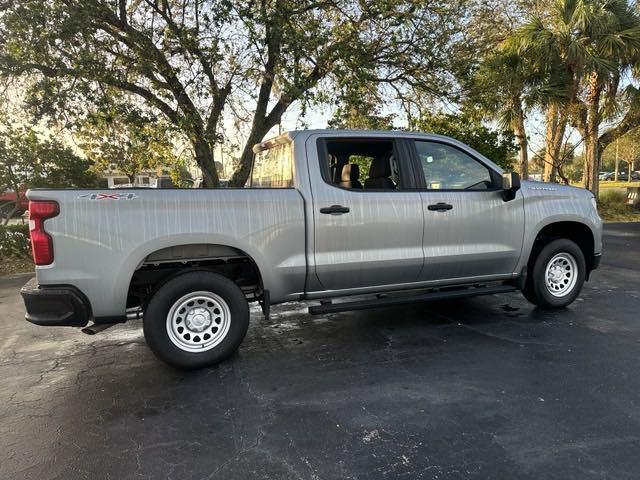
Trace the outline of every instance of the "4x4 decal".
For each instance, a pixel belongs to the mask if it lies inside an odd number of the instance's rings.
[[[85,198],[91,200],[132,200],[140,197],[134,193],[88,193],[79,196],[78,198]]]

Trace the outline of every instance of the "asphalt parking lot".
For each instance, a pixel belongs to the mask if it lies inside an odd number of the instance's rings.
[[[25,323],[18,288],[29,279],[28,275],[0,278],[0,478],[5,479],[371,479],[383,478],[430,479],[638,479],[640,467],[640,224],[607,225],[603,263],[574,305],[559,313],[536,310],[518,294],[310,317],[301,303],[276,307],[268,323],[254,309],[251,328],[238,354],[218,367],[196,372],[178,372],[158,362],[146,347],[139,323],[117,326],[91,338],[74,329],[44,329]]]

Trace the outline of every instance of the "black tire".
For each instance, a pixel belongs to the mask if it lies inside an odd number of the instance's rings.
[[[550,242],[539,251],[529,270],[523,294],[527,300],[536,305],[546,308],[562,308],[571,304],[579,295],[585,280],[586,272],[586,264],[582,250],[575,242],[567,239],[557,239]],[[560,278],[555,287],[561,290],[553,294],[547,284],[547,266],[551,260],[564,253],[567,266],[571,263],[571,257],[575,262],[575,266],[567,267],[573,270],[565,272]],[[565,281],[567,286],[562,286]],[[559,260],[562,264],[561,256]]]
[[[171,366],[183,369],[195,369],[214,365],[226,359],[235,352],[245,337],[249,323],[249,313],[248,302],[239,287],[226,277],[207,271],[192,271],[178,276],[166,282],[155,292],[148,303],[143,315],[143,330],[148,345],[157,357]],[[180,299],[196,292],[210,293],[222,300],[228,314],[228,322],[224,320],[226,334],[220,334],[219,342],[205,351],[188,351],[180,347],[170,336],[169,331],[171,327],[168,318],[169,314]],[[210,321],[212,329],[217,329],[211,316],[216,314],[207,310],[205,324]],[[199,334],[185,329],[187,325],[186,315],[199,304],[184,313],[184,331],[193,334],[195,339]],[[227,318],[223,313],[223,319]],[[207,330],[213,334],[213,330]],[[177,333],[172,334],[177,337]],[[206,304],[202,307],[207,308]]]

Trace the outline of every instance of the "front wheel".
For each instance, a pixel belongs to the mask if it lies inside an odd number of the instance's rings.
[[[157,290],[150,300],[144,312],[143,327],[146,340],[150,348],[161,360],[175,367],[189,369],[206,367],[217,364],[231,355],[238,347],[246,334],[249,323],[249,309],[245,296],[237,285],[227,278],[215,273],[206,271],[193,271],[178,276],[170,280]]]
[[[576,299],[580,292],[586,276],[586,264],[583,253],[576,243],[567,239],[556,239],[544,246],[537,256],[529,272],[526,285],[523,293],[528,300],[537,305],[548,308],[560,308],[568,306]]]

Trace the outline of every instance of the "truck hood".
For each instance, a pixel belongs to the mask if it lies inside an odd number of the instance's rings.
[[[527,181],[523,180],[521,183],[521,188],[525,197],[538,196],[543,196],[553,198],[578,198],[587,200],[593,197],[593,195],[590,191],[583,188],[553,183],[533,181]]]

